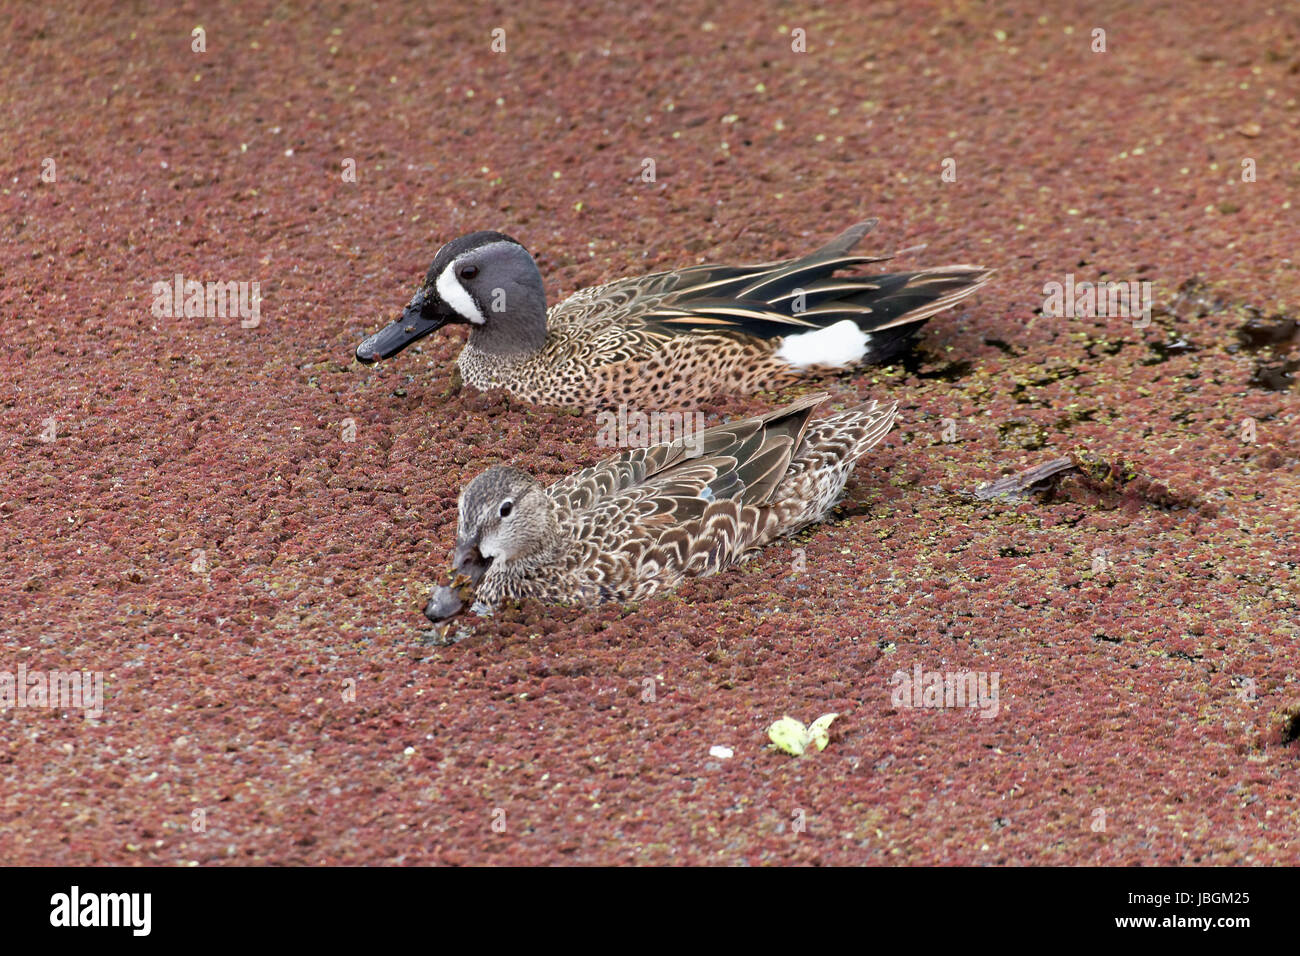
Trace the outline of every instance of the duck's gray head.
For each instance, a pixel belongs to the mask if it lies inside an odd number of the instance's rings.
[[[424,280],[398,320],[360,343],[355,356],[364,363],[390,357],[445,324],[468,324],[471,328],[471,342],[475,347],[497,355],[529,354],[541,350],[546,338],[546,306],[544,286],[540,272],[528,251],[517,240],[498,232],[482,231],[463,236],[444,245],[437,253]]]

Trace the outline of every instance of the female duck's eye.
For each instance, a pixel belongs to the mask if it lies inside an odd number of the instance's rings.
[[[471,265],[466,265],[460,269],[459,274],[462,279],[472,279],[477,275],[478,271],[477,266]]]
[[[506,500],[500,505],[499,514],[501,518],[505,518],[509,516],[513,509],[513,504],[510,500]]]

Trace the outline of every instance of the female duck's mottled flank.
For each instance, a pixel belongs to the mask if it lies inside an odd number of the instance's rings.
[[[520,469],[496,465],[474,478],[460,494],[454,586],[437,588],[424,612],[434,622],[456,615],[473,596],[489,607],[523,597],[583,605],[637,600],[679,583],[684,577],[714,573],[774,539],[822,519],[837,501],[858,459],[890,430],[897,406],[873,402],[809,423],[810,415],[828,396],[817,393],[775,412],[710,428],[688,443],[683,440],[630,450],[545,487]]]
[[[803,258],[746,266],[708,265],[620,280],[580,291],[547,311],[542,277],[532,257],[518,241],[498,232],[476,232],[450,242],[438,252],[424,280],[399,320],[362,342],[355,354],[364,363],[391,356],[449,322],[468,324],[472,331],[457,363],[464,382],[478,389],[504,388],[523,401],[593,410],[622,403],[667,406],[701,401],[722,393],[748,393],[773,388],[799,375],[886,361],[898,352],[929,317],[969,296],[989,278],[992,271],[969,265],[951,265],[920,272],[835,276],[836,271],[889,259],[849,254],[876,221],[853,226],[827,245]]]

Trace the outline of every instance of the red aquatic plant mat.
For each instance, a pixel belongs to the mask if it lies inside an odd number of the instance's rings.
[[[0,124],[0,308],[6,340],[0,355],[0,695],[22,675],[23,705],[0,710],[0,836],[8,863],[214,864],[219,863],[1296,863],[1298,742],[1298,389],[1290,384],[1297,299],[1297,26],[1264,1],[1185,12],[1141,3],[967,5],[890,3],[771,12],[737,0],[649,7],[545,1],[516,8],[335,5],[299,15],[267,2],[202,16],[98,4],[82,14],[10,1]],[[419,610],[447,565],[460,485],[491,462],[512,461],[548,479],[599,459],[594,419],[453,388],[454,330],[375,368],[352,360],[359,339],[397,316],[440,243],[475,228],[506,230],[534,250],[553,297],[620,276],[722,259],[761,261],[806,251],[868,215],[882,220],[865,245],[910,269],[963,261],[999,270],[979,295],[931,321],[906,362],[827,379],[835,404],[896,398],[900,423],[860,467],[835,518],[722,574],[639,606],[584,613],[529,605],[503,613],[451,648],[424,647]],[[1050,283],[1150,282],[1147,317],[1045,314]],[[767,748],[766,727],[785,714],[805,722],[835,711],[827,749],[797,758]],[[232,284],[226,317],[170,301],[176,278]],[[102,689],[101,707],[50,706],[49,675],[75,671]],[[757,412],[798,392],[711,404],[708,420]]]

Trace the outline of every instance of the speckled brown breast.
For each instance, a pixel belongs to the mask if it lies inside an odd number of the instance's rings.
[[[524,402],[594,410],[625,404],[660,408],[701,403],[716,395],[749,393],[772,388],[798,377],[798,372],[774,357],[774,343],[752,338],[710,334],[673,337],[655,337],[603,352],[589,343],[586,349],[566,348],[566,337],[559,337],[541,352],[517,365],[505,363],[467,347],[457,362],[465,383],[479,389],[503,388]]]

